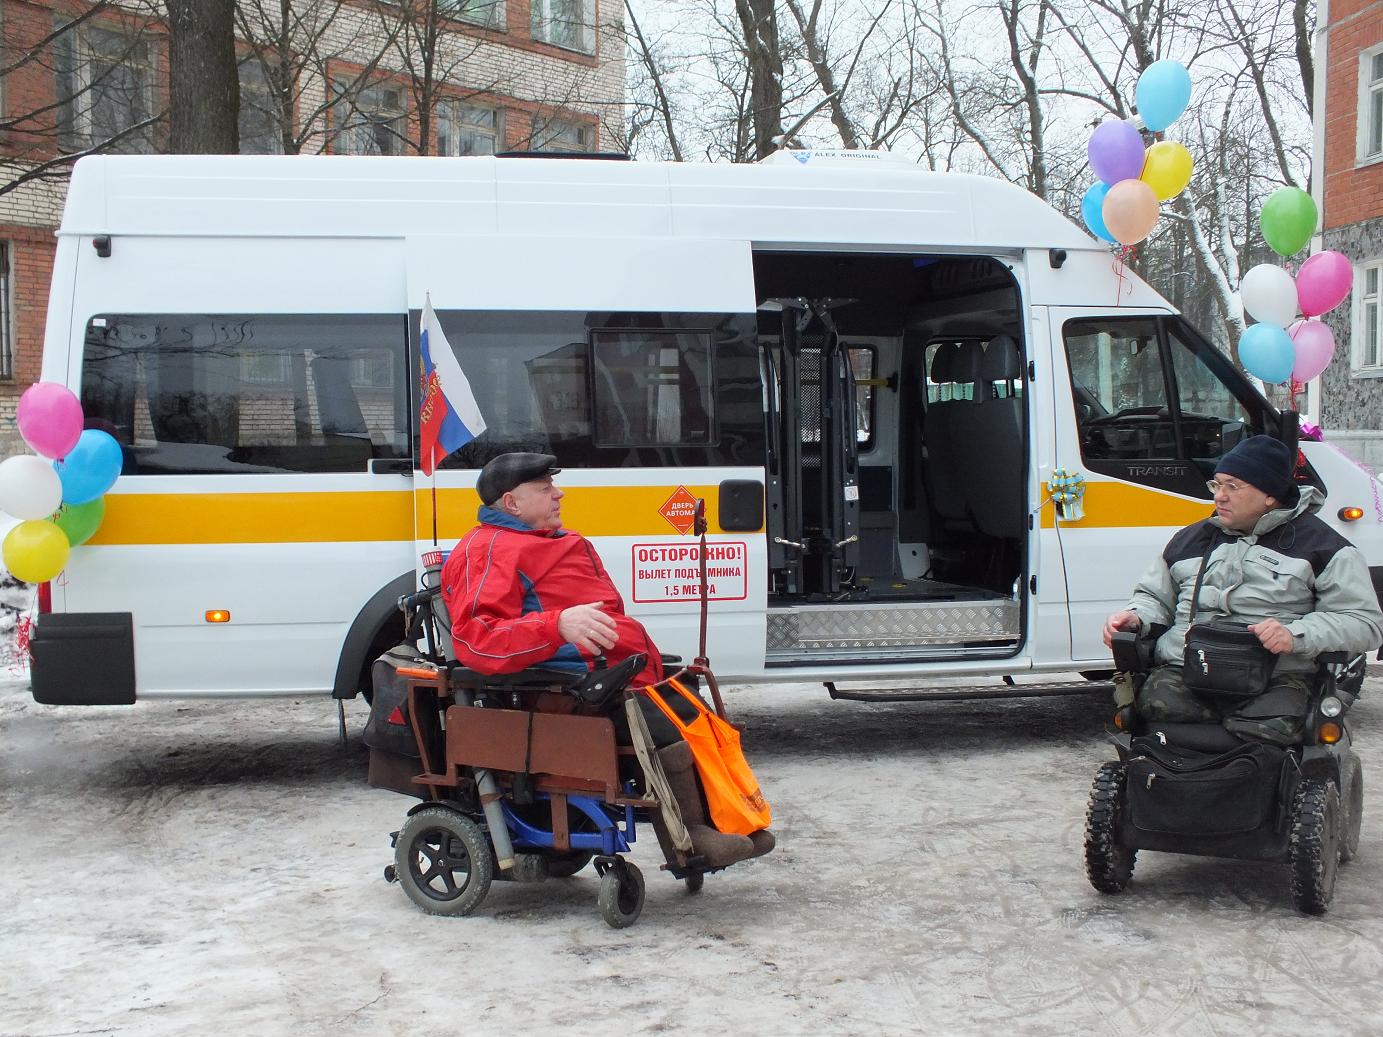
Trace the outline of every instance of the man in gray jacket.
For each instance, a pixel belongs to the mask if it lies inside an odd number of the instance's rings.
[[[1145,630],[1154,623],[1169,627],[1156,643],[1154,668],[1136,695],[1136,708],[1143,719],[1173,722],[1222,722],[1227,730],[1258,740],[1287,745],[1300,740],[1317,655],[1327,651],[1368,652],[1383,643],[1383,618],[1365,560],[1356,548],[1315,515],[1324,500],[1317,489],[1293,483],[1295,459],[1287,445],[1263,435],[1242,441],[1221,459],[1208,486],[1214,494],[1215,514],[1178,532],[1140,580],[1126,609],[1108,617],[1103,633],[1107,646],[1117,630]],[[1181,666],[1187,632],[1192,622],[1192,597],[1203,565],[1196,620],[1227,618],[1247,623],[1262,645],[1278,657],[1268,689],[1254,698],[1223,703],[1192,692],[1182,683]]]

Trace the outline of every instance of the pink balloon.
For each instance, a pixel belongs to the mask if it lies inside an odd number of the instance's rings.
[[[1292,371],[1293,378],[1301,382],[1310,381],[1321,374],[1333,358],[1335,343],[1331,329],[1321,321],[1313,319],[1298,320],[1289,327],[1288,332],[1296,347],[1296,353]]]
[[[1102,207],[1102,215],[1107,229],[1116,240],[1125,245],[1133,245],[1147,237],[1155,225],[1160,214],[1160,206],[1155,193],[1150,186],[1138,179],[1127,179],[1115,184],[1106,195]]]
[[[1327,250],[1311,256],[1303,264],[1296,276],[1297,293],[1301,312],[1308,317],[1315,317],[1330,311],[1347,297],[1352,287],[1353,271],[1349,259],[1337,251]]]
[[[60,459],[66,456],[76,444],[83,430],[83,413],[77,397],[63,385],[53,382],[37,382],[24,392],[18,404],[16,418],[19,431],[26,443],[38,454],[49,459]]]

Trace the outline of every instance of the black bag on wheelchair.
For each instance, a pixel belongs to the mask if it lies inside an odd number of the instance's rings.
[[[1181,835],[1225,835],[1255,831],[1271,818],[1279,816],[1289,772],[1286,750],[1266,743],[1248,742],[1224,752],[1214,753],[1167,745],[1153,736],[1140,736],[1132,740],[1127,766],[1126,787],[1132,825],[1141,831]]]
[[[422,788],[410,780],[421,771],[417,743],[408,717],[407,682],[396,672],[399,666],[418,665],[424,660],[412,645],[405,643],[389,650],[371,665],[372,699],[369,717],[364,728],[362,738],[369,751],[368,783],[373,787],[383,788],[409,795],[422,796]]]

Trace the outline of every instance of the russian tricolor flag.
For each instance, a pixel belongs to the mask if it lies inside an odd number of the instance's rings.
[[[470,385],[444,333],[433,309],[429,293],[420,320],[420,358],[422,366],[422,380],[420,397],[421,471],[430,476],[441,460],[487,429]]]

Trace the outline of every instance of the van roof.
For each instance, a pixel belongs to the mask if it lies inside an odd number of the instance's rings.
[[[489,234],[555,237],[660,236],[749,240],[759,245],[805,243],[865,247],[915,245],[982,252],[1028,248],[1105,249],[1076,225],[1032,194],[999,179],[966,174],[930,172],[901,162],[782,162],[745,165],[474,157],[240,156],[102,156],[85,157],[75,165],[59,235],[395,237]]]

